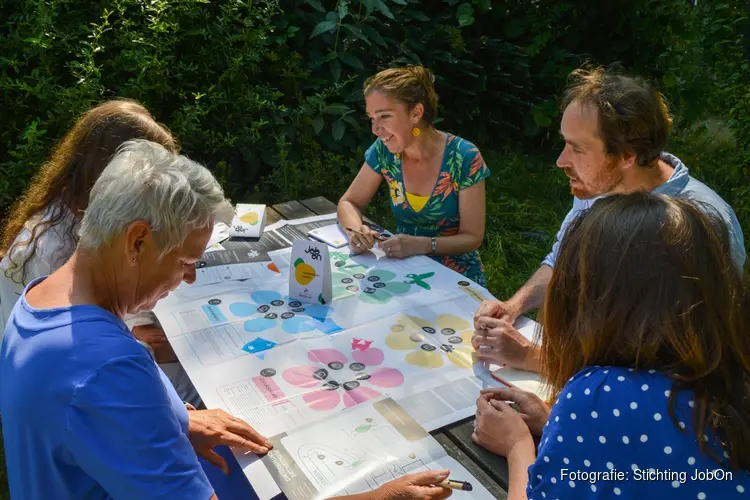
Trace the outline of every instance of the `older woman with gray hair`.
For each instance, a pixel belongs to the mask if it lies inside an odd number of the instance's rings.
[[[89,205],[80,225],[78,247],[68,262],[49,276],[30,281],[9,319],[0,351],[0,411],[11,496],[26,499],[213,499],[218,497],[199,462],[198,455],[226,469],[226,462],[214,450],[215,445],[231,445],[259,454],[269,451],[271,444],[246,423],[220,410],[197,411],[184,405],[150,355],[123,322],[123,316],[148,310],[182,282],[195,280],[195,262],[201,258],[216,221],[230,222],[233,210],[216,180],[206,168],[157,144],[141,140],[126,143],[103,172],[91,191]],[[358,499],[445,498],[449,490],[435,486],[448,474],[444,471],[404,477]]]

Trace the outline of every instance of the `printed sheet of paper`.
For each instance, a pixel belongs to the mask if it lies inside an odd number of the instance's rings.
[[[342,412],[322,423],[304,426],[293,432],[280,434],[270,438],[275,447],[262,460],[289,500],[320,500],[337,496],[351,495],[374,490],[387,483],[404,475],[428,470],[450,468],[450,478],[472,483],[473,492],[454,492],[453,498],[492,499],[491,495],[468,471],[448,456],[442,447],[391,398],[384,398],[367,405],[358,406]]]
[[[288,279],[252,280],[195,287],[181,287],[159,303],[155,311],[180,361],[208,408],[221,408],[242,419],[267,436],[291,432],[303,424],[328,420],[345,408],[368,406],[379,397],[390,396],[421,426],[430,431],[473,415],[480,390],[486,385],[475,376],[472,353],[473,315],[481,300],[493,298],[488,291],[425,256],[401,260],[389,259],[376,249],[358,257],[342,251],[330,251],[334,300],[326,305],[300,303],[288,298]],[[280,492],[264,464],[254,457],[239,457],[246,473],[261,498],[271,498]]]

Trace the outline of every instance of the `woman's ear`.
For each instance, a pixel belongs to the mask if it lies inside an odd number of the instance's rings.
[[[125,238],[125,249],[126,257],[130,262],[135,263],[143,250],[145,241],[151,237],[151,228],[147,222],[140,220],[134,222],[126,229]]]
[[[424,114],[424,107],[422,103],[418,103],[414,105],[411,111],[411,118],[413,126],[415,126],[421,121]]]

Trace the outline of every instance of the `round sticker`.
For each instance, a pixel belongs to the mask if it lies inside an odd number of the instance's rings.
[[[445,328],[441,330],[441,334],[446,336],[450,336],[455,335],[456,331],[453,329],[449,328]]]
[[[378,283],[374,283],[373,286],[375,288],[383,288],[387,285],[386,284],[381,282],[376,282]]]
[[[328,371],[324,369],[319,369],[314,372],[313,377],[319,380],[324,380],[326,379],[328,375]]]
[[[452,343],[453,344],[459,344],[463,342],[462,338],[455,336],[448,338],[448,342]]]
[[[345,262],[343,261],[336,261],[334,264],[335,267],[341,267],[345,266]]]
[[[262,305],[257,308],[257,312],[261,313],[265,313],[269,311],[270,310],[270,306],[266,305]]]
[[[346,290],[350,291],[351,292],[355,292],[359,291],[359,287],[358,287],[355,285],[351,285],[347,287],[346,286]]]
[[[328,367],[332,369],[333,370],[341,370],[344,366],[344,364],[340,362],[332,362],[328,364]]]
[[[453,346],[446,344],[441,344],[441,350],[442,350],[447,353],[453,352]]]
[[[355,377],[356,379],[361,381],[368,380],[370,377],[370,375],[365,373],[358,373]]]
[[[275,375],[276,374],[276,370],[271,368],[267,368],[262,370],[261,370],[260,374],[264,377],[271,377]]]
[[[222,303],[223,302],[219,299],[212,299],[207,302],[211,305],[218,305]]]
[[[436,350],[436,347],[430,344],[423,344],[419,347],[421,347],[421,349],[426,351],[431,352]]]
[[[471,284],[469,282],[465,281],[459,281],[458,284],[463,287],[467,287]]]
[[[370,287],[365,287],[363,291],[368,294],[373,294],[375,291],[375,289]]]
[[[275,300],[271,302],[272,305],[278,307],[284,305],[284,301],[280,300]]]
[[[337,381],[333,380],[332,380],[323,384],[323,388],[327,390],[333,390],[338,389],[340,385]]]
[[[299,308],[294,308],[291,310],[295,313],[301,313],[305,311],[306,310],[302,307],[297,307]]]
[[[378,276],[370,276],[366,279],[369,281],[374,283],[380,281],[380,277]]]
[[[424,336],[420,334],[416,333],[410,335],[410,340],[411,340],[416,343],[420,343],[420,342],[424,341]]]
[[[278,315],[275,313],[269,313],[265,315],[264,318],[274,320],[272,319],[277,319]]]
[[[365,369],[365,365],[361,363],[355,362],[356,363],[351,363],[349,366],[350,370],[355,371],[361,371]]]
[[[293,301],[289,303],[289,306],[293,308],[298,308],[302,306],[302,303],[298,301]]]
[[[348,391],[352,390],[359,387],[360,383],[357,381],[348,381],[343,384],[344,389]]]
[[[356,274],[354,274],[353,277],[360,280],[364,278],[365,277],[364,274],[358,273]]]
[[[431,334],[435,334],[436,332],[436,330],[435,329],[431,327],[426,326],[421,329],[427,333]]]
[[[284,319],[288,319],[293,317],[296,315],[292,312],[288,312],[281,314],[281,318]]]
[[[341,281],[341,283],[345,284],[349,284],[353,283],[354,280],[351,278],[343,278]]]

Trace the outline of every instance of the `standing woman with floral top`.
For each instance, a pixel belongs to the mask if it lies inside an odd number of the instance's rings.
[[[367,111],[372,123],[372,131],[378,138],[365,154],[365,163],[338,205],[338,217],[342,227],[355,229],[349,230],[352,250],[358,254],[374,246],[378,234],[362,223],[362,215],[384,178],[389,188],[392,209],[397,221],[397,234],[379,244],[390,258],[404,258],[415,255],[427,255],[483,286],[486,282],[478,251],[484,236],[485,226],[485,181],[490,172],[476,146],[461,138],[435,128],[433,124],[437,111],[438,98],[433,85],[434,77],[428,70],[420,66],[384,70],[367,80],[364,87]]]

